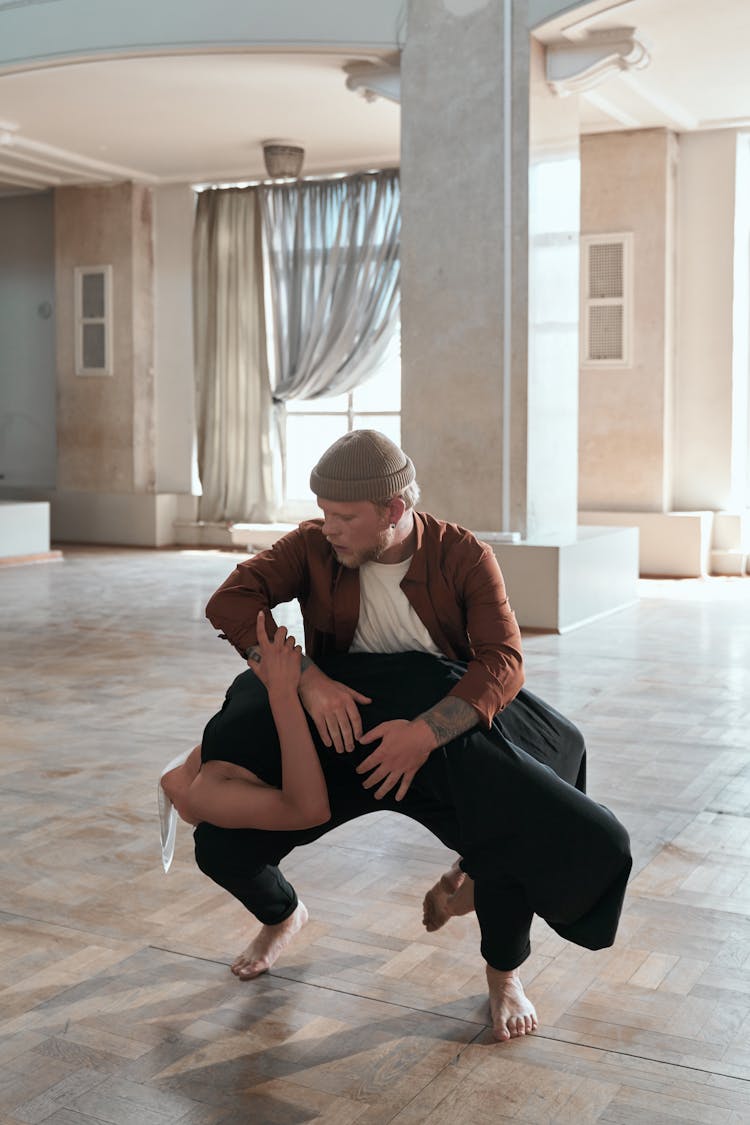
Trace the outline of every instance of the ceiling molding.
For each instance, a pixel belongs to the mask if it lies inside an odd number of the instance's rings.
[[[0,13],[6,10],[59,2],[59,0],[0,0]]]
[[[111,181],[116,178],[151,184],[159,183],[159,177],[128,167],[91,158],[78,153],[24,137],[17,133],[6,130],[0,133],[0,158],[7,162],[28,163],[48,171],[46,181],[50,186],[64,182],[52,173],[63,172],[69,182],[85,180]]]
[[[401,85],[400,56],[393,60],[384,60],[380,62],[372,62],[366,61],[350,63],[343,68],[347,75],[346,86],[351,91],[360,93],[368,101],[373,101],[377,97],[382,97],[399,104],[401,99]]]
[[[705,119],[701,119],[698,123],[698,128],[702,130],[721,129],[740,129],[745,130],[750,129],[750,116],[745,115],[740,117]]]
[[[635,28],[618,28],[589,34],[586,38],[576,42],[566,41],[549,44],[546,48],[546,76],[549,86],[556,95],[561,97],[576,93],[580,93],[595,87],[613,75],[633,69],[642,69],[650,63],[650,57],[644,45],[635,36]]]
[[[594,25],[603,18],[609,17],[611,13],[616,11],[618,17],[622,14],[621,9],[631,7],[637,0],[616,0],[600,7],[596,11],[576,20],[562,29],[562,33],[565,38],[575,41],[586,38],[593,29]]]
[[[47,187],[57,185],[48,183],[46,178],[42,180],[37,179],[32,176],[26,175],[22,171],[6,167],[0,161],[0,189],[5,185],[20,186],[35,190],[42,190]]]

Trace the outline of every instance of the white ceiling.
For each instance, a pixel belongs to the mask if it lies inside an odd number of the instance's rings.
[[[395,165],[399,162],[400,106],[382,98],[370,102],[346,88],[344,66],[356,59],[344,54],[239,52],[110,59],[0,74],[0,192],[132,178],[147,183],[238,181],[264,177],[261,143],[268,138],[296,142],[306,148],[305,175]],[[633,27],[652,57],[648,68],[612,76],[581,98],[583,132],[595,132],[626,128],[667,127],[680,131],[750,125],[750,0],[597,0],[534,31],[545,44],[577,38],[612,27]]]
[[[597,132],[628,128],[667,127],[679,132],[750,125],[750,0],[597,0],[535,30],[534,35],[545,43],[579,40],[590,33],[617,28],[636,28],[636,38],[646,46],[651,59],[646,69],[620,73],[581,97],[582,132]]]
[[[0,76],[0,185],[28,188],[131,178],[148,183],[237,181],[264,177],[262,142],[271,139],[299,143],[306,149],[305,174],[397,165],[399,160],[400,106],[381,98],[371,102],[346,88],[344,66],[353,60],[351,55],[228,53],[133,58],[78,63]]]

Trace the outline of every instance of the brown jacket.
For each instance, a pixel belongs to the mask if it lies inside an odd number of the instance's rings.
[[[401,588],[444,656],[467,663],[467,671],[450,694],[471,704],[489,727],[494,715],[513,699],[524,683],[520,632],[506,595],[502,574],[491,548],[479,542],[470,531],[422,513],[415,513],[417,545]],[[297,598],[302,608],[307,654],[315,661],[332,652],[347,652],[356,631],[359,613],[359,573],[339,564],[321,531],[322,520],[306,521],[267,550],[240,564],[208,602],[206,616],[242,654],[257,642],[256,619],[258,611]]]

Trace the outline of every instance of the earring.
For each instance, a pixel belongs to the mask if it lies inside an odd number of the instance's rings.
[[[396,528],[396,524],[395,523],[391,523],[391,525],[390,525],[392,530]]]

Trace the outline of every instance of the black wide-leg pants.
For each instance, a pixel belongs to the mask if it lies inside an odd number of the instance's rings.
[[[593,948],[612,943],[630,865],[627,834],[610,813],[584,796],[585,747],[575,726],[525,690],[498,717],[490,732],[473,731],[432,753],[400,803],[390,794],[378,802],[354,770],[373,748],[359,747],[344,756],[319,746],[329,792],[331,818],[324,826],[289,832],[218,828],[204,822],[195,830],[196,858],[200,870],[234,895],[264,924],[280,923],[296,909],[297,895],[278,867],[293,848],[318,839],[333,828],[384,808],[415,819],[463,857],[462,866],[473,879],[483,958],[495,969],[515,969],[529,954],[529,931],[534,912],[541,913],[564,937]],[[462,666],[421,654],[411,653],[394,656],[350,655],[327,662],[323,670],[374,699],[361,710],[366,730],[389,718],[413,718],[444,697],[463,672]],[[229,760],[263,774],[254,764],[254,734],[269,740],[268,705],[265,691],[249,670],[232,684],[221,712],[208,723],[203,740],[203,759]]]

